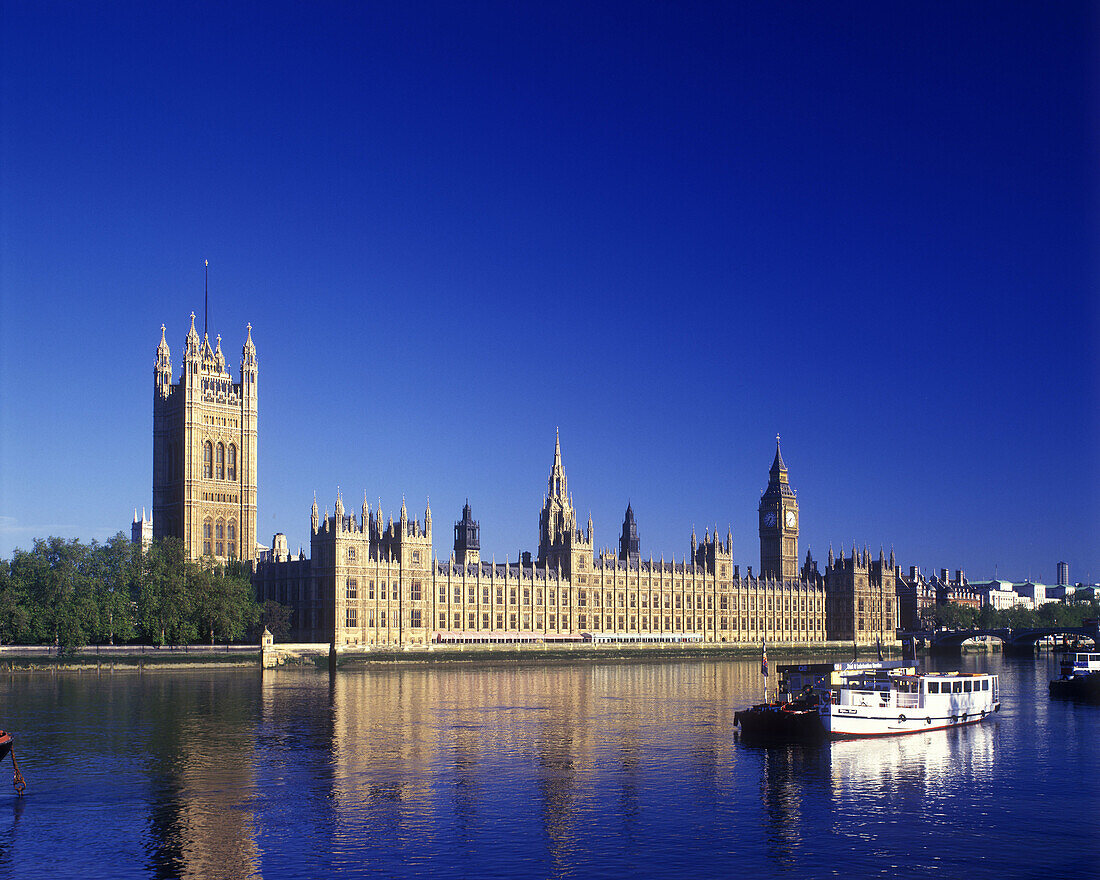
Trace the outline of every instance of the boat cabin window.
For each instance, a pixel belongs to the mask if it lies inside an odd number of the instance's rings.
[[[969,680],[963,683],[963,691],[967,693],[972,692],[972,684]]]
[[[958,693],[962,693],[962,682],[957,681],[952,683],[953,687],[951,692]]]
[[[935,681],[928,681],[927,684],[927,692],[931,694],[938,694],[940,691],[940,683]]]
[[[1100,654],[1090,654],[1089,656],[1089,660],[1092,661],[1100,661]]]
[[[990,682],[987,678],[982,681],[982,690],[987,692],[990,688]]]

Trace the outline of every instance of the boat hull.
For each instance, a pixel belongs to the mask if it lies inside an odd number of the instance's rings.
[[[0,761],[6,758],[11,751],[12,750],[13,742],[11,735],[3,731],[0,731]]]
[[[1100,702],[1100,673],[1092,673],[1088,675],[1081,675],[1070,678],[1052,680],[1049,685],[1049,691],[1050,697],[1055,699],[1080,700],[1091,702]]]
[[[916,714],[922,710],[916,709],[893,714],[845,712],[848,707],[829,706],[830,712],[822,714],[821,720],[824,731],[829,738],[839,739],[902,735],[913,734],[979,723],[999,711],[1000,703],[995,703],[988,709],[975,710],[956,715],[940,716],[928,714]]]
[[[740,728],[741,736],[745,741],[758,742],[811,741],[824,739],[825,733],[819,713],[814,709],[791,710],[777,705],[760,705],[735,713],[735,722]]]

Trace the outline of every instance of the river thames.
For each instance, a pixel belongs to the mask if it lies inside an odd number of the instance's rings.
[[[1002,712],[982,725],[889,739],[767,749],[742,745],[734,735],[733,712],[760,697],[759,663],[754,660],[390,668],[348,672],[215,670],[102,674],[18,674],[4,677],[2,726],[12,730],[28,793],[19,800],[10,787],[10,760],[0,768],[0,876],[281,878],[286,877],[716,877],[720,876],[1013,878],[1038,876],[1097,877],[1100,852],[1100,707],[1049,701],[1046,682],[1057,673],[1054,658],[1020,659],[992,655],[931,659],[929,667],[996,671],[1001,675]]]

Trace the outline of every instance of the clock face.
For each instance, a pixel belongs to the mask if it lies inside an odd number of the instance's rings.
[[[787,510],[785,516],[785,523],[787,527],[792,528],[796,525],[796,513],[792,510]]]
[[[777,522],[777,515],[773,512],[767,512],[764,516],[764,525],[770,527],[774,527]]]

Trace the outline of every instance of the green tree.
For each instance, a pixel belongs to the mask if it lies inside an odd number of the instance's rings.
[[[982,629],[995,629],[1001,627],[1000,619],[997,611],[992,606],[986,605],[979,610],[977,617],[977,626]]]
[[[153,541],[143,553],[138,593],[138,627],[142,638],[155,645],[184,644],[195,641],[198,631],[194,625],[193,597],[187,580],[191,574],[182,542],[172,536]]]
[[[31,616],[25,593],[11,573],[11,564],[7,561],[0,561],[0,643],[17,644],[31,640]]]
[[[276,639],[284,639],[292,632],[292,625],[293,609],[271,600],[267,600],[263,604],[259,626],[267,628]],[[260,637],[257,633],[256,640]]]
[[[31,551],[16,550],[12,560],[12,573],[26,593],[31,617],[31,633],[34,641],[54,643],[62,651],[87,644],[89,630],[94,628],[96,613],[88,571],[88,548],[76,540],[67,541],[57,536],[44,540],[37,538]]]
[[[133,614],[133,596],[135,581],[135,567],[140,549],[120,532],[103,544],[92,542],[89,562],[93,593],[97,614],[94,640],[98,643],[114,644],[116,640],[124,642],[133,638],[136,630]]]
[[[971,607],[952,602],[937,606],[935,614],[936,621],[939,626],[955,629],[964,629],[973,628],[977,621],[977,610]]]

